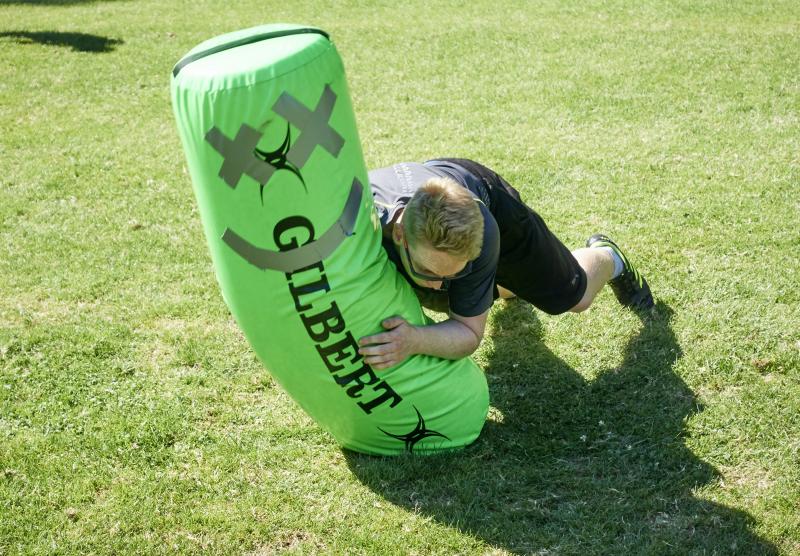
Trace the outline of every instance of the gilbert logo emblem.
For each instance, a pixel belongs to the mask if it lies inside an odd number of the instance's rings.
[[[413,450],[416,444],[422,440],[429,437],[440,437],[449,440],[447,436],[435,431],[427,429],[425,423],[424,419],[418,409],[414,406],[416,412],[418,417],[418,423],[414,429],[410,432],[402,435],[394,434],[388,432],[379,427],[379,430],[388,436],[392,437],[404,442],[406,451],[413,454]]]
[[[263,151],[256,148],[254,152],[255,156],[259,158],[272,166],[277,170],[286,170],[292,173],[299,179],[305,190],[308,194],[304,179],[299,170],[295,165],[288,161],[287,156],[291,146],[291,126],[287,122],[287,129],[285,138],[281,145],[276,149],[272,151]],[[266,184],[261,182],[259,191],[261,202],[263,206],[263,191]]]
[[[287,135],[282,145],[274,151],[267,152],[256,149],[264,134],[244,122],[233,139],[228,138],[215,125],[206,133],[205,139],[223,158],[223,163],[219,171],[219,177],[230,187],[235,189],[243,175],[247,175],[262,186],[262,190],[277,170],[289,170],[300,178],[300,172],[318,145],[336,158],[344,144],[344,138],[328,124],[337,97],[329,85],[325,85],[322,95],[313,111],[284,91],[272,107],[273,111],[287,121]],[[299,134],[291,146],[290,129],[291,124],[298,129]]]

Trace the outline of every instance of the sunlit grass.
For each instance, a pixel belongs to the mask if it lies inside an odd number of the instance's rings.
[[[388,3],[71,1],[0,2],[0,383],[0,553],[293,553],[800,554],[800,297],[798,293],[800,198],[800,9],[795,2]],[[329,30],[344,59],[368,167],[448,155],[475,158],[502,173],[571,247],[600,230],[618,239],[646,274],[661,305],[644,323],[604,292],[589,313],[553,318],[516,303],[497,303],[477,359],[488,375],[493,407],[483,435],[461,454],[430,458],[376,459],[345,453],[280,390],[256,359],[227,312],[216,285],[169,103],[170,68],[191,46],[222,32],[274,21],[303,22]]]

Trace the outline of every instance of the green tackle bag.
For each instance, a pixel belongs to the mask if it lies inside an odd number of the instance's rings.
[[[171,86],[173,106],[216,275],[228,307],[267,370],[301,407],[345,448],[372,454],[395,454],[405,451],[430,452],[466,446],[480,434],[488,409],[488,391],[484,374],[470,358],[453,361],[417,355],[386,371],[373,371],[357,352],[357,339],[381,331],[381,320],[398,314],[417,326],[427,323],[414,292],[389,261],[381,246],[381,231],[374,207],[342,63],[334,45],[322,30],[291,25],[268,25],[227,34],[202,43],[181,59],[174,69]]]

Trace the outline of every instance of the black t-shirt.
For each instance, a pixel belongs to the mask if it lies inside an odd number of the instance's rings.
[[[369,178],[375,204],[382,226],[387,226],[395,217],[398,210],[406,205],[416,190],[432,177],[449,177],[469,190],[479,203],[484,223],[483,243],[480,255],[472,262],[472,271],[466,276],[445,282],[443,291],[420,287],[408,275],[391,238],[384,238],[383,247],[398,270],[414,288],[423,306],[442,312],[449,310],[458,315],[468,317],[480,315],[491,307],[494,297],[494,282],[500,246],[498,226],[487,205],[488,194],[482,181],[459,166],[446,162],[433,160],[423,164],[406,162],[370,171]]]

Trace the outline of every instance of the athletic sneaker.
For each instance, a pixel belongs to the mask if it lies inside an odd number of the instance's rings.
[[[628,260],[618,245],[605,235],[595,233],[586,242],[586,247],[609,247],[619,256],[623,263],[623,269],[621,274],[608,282],[619,302],[623,305],[638,309],[649,309],[653,307],[654,303],[651,291],[645,279]]]

